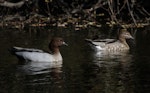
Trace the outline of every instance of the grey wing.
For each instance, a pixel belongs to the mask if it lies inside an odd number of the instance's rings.
[[[38,49],[28,48],[16,47],[12,47],[18,51],[26,51],[39,52],[43,52],[45,51]]]
[[[99,42],[103,42],[108,43],[112,43],[118,40],[114,39],[96,39],[98,40],[94,40],[92,41]]]

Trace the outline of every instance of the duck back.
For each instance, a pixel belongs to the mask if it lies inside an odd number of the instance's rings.
[[[55,54],[51,54],[47,52],[41,51],[43,50],[35,49],[26,48],[18,47],[14,47],[10,49],[11,54],[15,55],[21,60],[29,61],[36,62],[49,62],[58,61],[62,61],[62,57],[60,53]]]

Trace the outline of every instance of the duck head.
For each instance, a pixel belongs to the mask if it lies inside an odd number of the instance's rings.
[[[64,45],[68,46],[69,45],[65,43],[63,39],[64,38],[57,37],[53,37],[55,38],[52,38],[51,42],[49,44],[49,48],[52,53],[56,53],[59,52],[59,47],[63,45]]]
[[[119,39],[121,41],[123,41],[127,39],[134,39],[130,33],[125,29],[121,29],[123,30],[120,30]]]

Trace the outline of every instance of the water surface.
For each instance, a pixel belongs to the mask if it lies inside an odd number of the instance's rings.
[[[86,30],[76,31],[70,28],[63,29],[59,28],[32,28],[21,31],[14,29],[1,30],[0,33],[0,82],[0,93],[149,93],[150,91],[150,57],[149,53],[150,49],[142,46],[143,39],[140,37],[141,35],[136,36],[140,38],[138,44],[138,45],[135,51],[127,52],[119,54],[111,54],[107,55],[97,51],[90,47],[84,40],[85,38],[90,37],[91,33],[93,34],[96,32],[91,32],[91,30],[96,30],[91,28]],[[57,67],[52,67],[47,63],[36,63],[36,65],[31,65],[32,63],[17,64],[19,63],[16,57],[11,55],[8,50],[12,46],[16,46],[37,48],[42,49],[47,51],[48,49],[47,44],[48,46],[49,40],[54,36],[62,36],[69,45],[68,47],[63,46],[60,50],[64,60],[62,65]],[[149,43],[144,43],[145,46],[149,46]],[[96,29],[97,33],[100,29]]]

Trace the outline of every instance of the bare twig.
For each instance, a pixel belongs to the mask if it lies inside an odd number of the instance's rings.
[[[108,2],[108,4],[110,12],[109,13],[111,17],[112,21],[116,21],[118,24],[118,19],[117,21],[116,14],[114,12],[112,2],[113,4],[112,0],[107,0]]]
[[[137,25],[136,21],[134,17],[133,12],[130,8],[129,1],[127,0],[127,4],[128,10],[130,14],[135,25]]]

